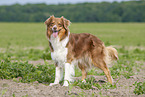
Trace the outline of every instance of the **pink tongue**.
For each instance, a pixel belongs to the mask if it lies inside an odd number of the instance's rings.
[[[52,34],[54,38],[56,38],[58,34],[58,32],[56,32]]]

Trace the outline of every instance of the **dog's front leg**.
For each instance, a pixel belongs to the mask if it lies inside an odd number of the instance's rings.
[[[75,75],[74,65],[69,63],[65,63],[65,67],[64,65],[65,69],[64,83],[63,86],[68,86],[70,84],[67,82],[73,82],[74,81],[73,78]]]
[[[56,66],[55,75],[55,79],[54,83],[50,83],[49,87],[50,86],[54,86],[53,85],[59,84],[59,83],[63,78],[63,68],[58,66]]]

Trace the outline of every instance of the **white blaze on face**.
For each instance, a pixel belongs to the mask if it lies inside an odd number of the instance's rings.
[[[57,26],[55,24],[52,28],[53,34],[52,34],[55,39],[58,35]]]

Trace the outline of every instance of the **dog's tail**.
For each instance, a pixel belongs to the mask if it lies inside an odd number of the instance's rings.
[[[113,60],[118,60],[119,58],[118,57],[118,53],[116,49],[110,46],[109,47],[105,47],[105,58],[104,59],[106,64],[110,64]]]

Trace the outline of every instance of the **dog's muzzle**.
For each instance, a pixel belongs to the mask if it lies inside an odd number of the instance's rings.
[[[52,30],[54,33],[57,32],[57,26],[55,24],[52,28]]]
[[[55,39],[58,35],[58,32],[57,27],[55,24],[52,28],[53,33],[52,34]]]

